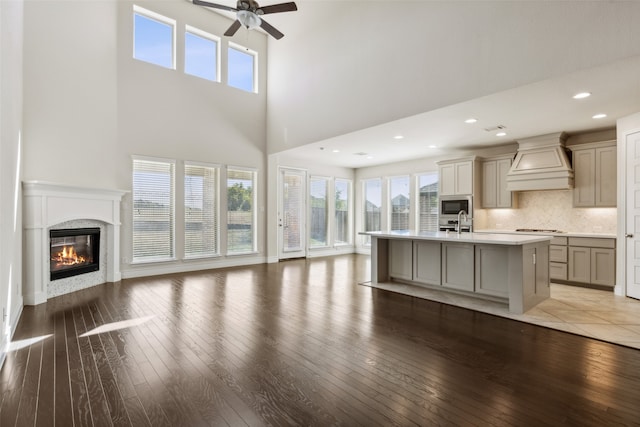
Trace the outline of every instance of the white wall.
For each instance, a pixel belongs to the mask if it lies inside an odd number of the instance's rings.
[[[640,54],[640,27],[636,22],[640,12],[640,2],[547,1],[342,1],[301,1],[296,16],[287,16],[286,27],[300,26],[301,37],[283,39],[270,44],[268,130],[269,153],[273,153],[502,91]]]
[[[232,264],[258,262],[265,257],[266,153],[266,35],[256,31],[239,30],[233,41],[258,52],[259,93],[249,93],[226,85],[226,68],[222,68],[222,83],[208,81],[183,73],[184,29],[187,24],[220,37],[233,21],[183,0],[134,2],[139,6],[177,20],[176,70],[167,69],[133,59],[133,2],[120,0],[50,0],[25,2],[25,38],[24,179],[49,181],[86,187],[131,190],[131,168],[134,155],[178,160],[177,174],[181,171],[181,161],[196,161],[222,165],[256,168],[258,177],[258,253],[248,257],[236,256],[187,263],[179,261],[161,265],[131,266],[131,195],[126,196],[122,205],[121,249],[123,277],[199,269]],[[177,222],[180,218],[182,189],[178,178],[176,188]],[[222,64],[226,65],[228,38],[221,37]],[[183,234],[176,232],[176,248],[183,246]],[[225,213],[226,205],[222,196],[220,210]]]
[[[14,331],[22,308],[22,232],[20,187],[21,177],[21,145],[23,89],[22,71],[23,65],[22,49],[23,39],[22,31],[23,23],[23,1],[18,0],[8,2],[0,1],[0,201],[0,275],[0,305],[2,309],[2,328],[0,332],[0,367],[5,358],[5,347]]]

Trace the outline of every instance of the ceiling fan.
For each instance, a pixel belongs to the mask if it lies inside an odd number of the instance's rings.
[[[262,15],[283,12],[296,11],[298,6],[293,2],[283,3],[262,7],[254,0],[238,0],[236,8],[200,0],[193,0],[193,4],[223,10],[236,12],[236,20],[227,30],[224,34],[226,36],[233,36],[240,27],[244,26],[248,29],[252,29],[260,27],[276,39],[280,39],[285,35],[279,31],[261,18]]]

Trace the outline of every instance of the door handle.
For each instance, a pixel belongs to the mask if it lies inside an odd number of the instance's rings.
[[[625,237],[628,238],[632,238],[635,236],[632,234],[626,234]]]

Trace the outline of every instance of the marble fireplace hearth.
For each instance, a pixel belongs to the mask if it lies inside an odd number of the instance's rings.
[[[22,183],[23,189],[23,221],[24,241],[23,252],[24,304],[29,305],[37,305],[45,302],[50,298],[107,282],[116,282],[121,280],[120,263],[120,203],[125,191],[81,187],[36,181],[26,181]],[[98,271],[91,272],[57,280],[51,280],[50,269],[50,230],[80,228],[85,227],[100,227],[100,259]]]

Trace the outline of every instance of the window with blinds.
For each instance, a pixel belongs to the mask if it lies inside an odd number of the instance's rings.
[[[217,167],[193,164],[185,164],[184,180],[185,254],[185,258],[213,256],[218,254],[218,181],[219,171]]]
[[[410,179],[408,175],[389,178],[390,216],[390,231],[405,231],[409,229],[410,223],[409,219],[410,215],[411,200],[410,197]]]
[[[174,174],[175,166],[174,162],[133,159],[133,261],[142,261],[165,260],[174,258],[175,224],[174,194]]]
[[[364,218],[364,231],[381,231],[381,216],[382,190],[381,179],[377,178],[364,181]],[[364,236],[364,245],[370,245],[370,236]]]
[[[328,179],[320,177],[311,177],[310,182],[310,205],[311,209],[310,218],[310,234],[309,247],[325,247],[328,243],[328,200],[327,196],[328,188]]]
[[[438,231],[438,173],[435,172],[423,174],[418,176],[418,196],[419,200],[418,211],[418,225],[419,231]]]
[[[235,169],[228,168],[227,173],[227,254],[234,254],[252,252],[256,251],[255,244],[255,213],[254,209],[255,203],[255,171],[251,170]]]
[[[350,209],[351,203],[350,199],[351,195],[351,181],[342,179],[335,179],[335,218],[334,243],[337,245],[351,244],[351,230],[350,232],[351,214]]]

